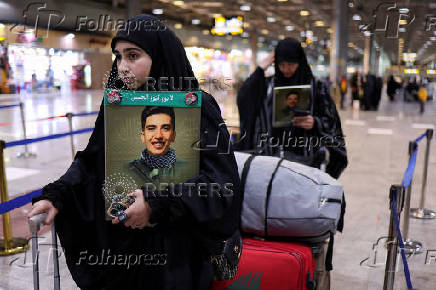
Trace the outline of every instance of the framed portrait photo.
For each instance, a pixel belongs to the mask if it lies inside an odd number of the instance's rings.
[[[312,114],[312,104],[311,85],[300,85],[298,86],[292,86],[274,87],[273,106],[272,119],[273,117],[273,127],[286,127],[290,126],[291,120],[296,116],[304,116]]]
[[[199,173],[200,153],[196,146],[200,138],[201,109],[202,91],[189,92],[181,91],[126,91],[106,89],[104,102],[105,114],[105,181],[103,189],[108,219],[113,218],[111,210],[116,211],[113,206],[126,207],[132,202],[126,195],[144,186],[157,190],[164,190],[171,186],[185,182]]]

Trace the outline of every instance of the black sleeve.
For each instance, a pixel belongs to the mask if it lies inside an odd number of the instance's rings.
[[[101,196],[90,193],[101,192],[101,187],[104,177],[104,106],[102,100],[99,113],[96,119],[94,129],[90,137],[87,147],[82,151],[77,152],[74,160],[65,174],[55,181],[43,187],[41,196],[34,197],[32,201],[34,203],[40,200],[45,199],[51,201],[56,208],[61,212],[66,211],[72,212],[76,215],[82,215],[85,220],[94,213],[93,207]]]
[[[263,68],[258,67],[244,83],[238,92],[237,97],[237,103],[240,119],[240,128],[241,136],[246,136],[241,141],[235,144],[235,148],[238,150],[248,150],[252,148],[255,141],[251,140],[254,138],[255,125],[257,116],[259,116],[263,100],[265,99],[267,88]]]
[[[98,184],[95,177],[85,166],[86,161],[79,157],[74,160],[66,173],[57,180],[43,187],[41,196],[34,197],[32,201],[34,203],[43,199],[51,201],[54,206],[63,214],[68,215],[73,215],[80,219],[89,221],[95,219],[96,215],[104,214],[104,204],[100,205],[99,202],[103,200],[103,194],[96,194],[101,192],[101,186],[96,185]],[[101,209],[102,213],[97,212]]]
[[[233,223],[232,228],[238,227],[240,210],[240,203],[239,178],[236,161],[231,147],[229,134],[221,116],[219,108],[215,100],[207,94],[203,92],[201,124],[200,160],[200,173],[180,186],[176,185],[172,190],[149,192],[143,192],[152,210],[151,223],[169,223],[181,221],[190,223],[192,222],[202,224],[227,221]]]
[[[318,82],[316,86],[316,103],[317,105],[314,111],[315,128],[322,141],[321,143],[327,148],[330,154],[330,160],[325,171],[335,178],[338,178],[342,172],[346,167],[348,163],[344,137],[342,129],[339,115],[336,109],[336,106],[331,97],[328,91],[322,83]]]

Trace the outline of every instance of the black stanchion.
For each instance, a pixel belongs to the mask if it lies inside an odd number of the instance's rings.
[[[432,210],[428,209],[425,208],[425,198],[427,183],[427,175],[429,159],[430,146],[433,135],[433,129],[427,129],[426,134],[427,141],[426,144],[425,158],[423,172],[423,177],[420,202],[419,208],[415,208],[411,209],[411,213],[412,217],[419,219],[435,219],[436,217],[436,212]]]
[[[390,208],[391,210],[389,228],[389,234],[387,244],[388,251],[387,252],[387,257],[385,271],[384,283],[383,290],[392,290],[394,285],[396,264],[397,264],[398,244],[398,234],[395,223],[394,211],[392,207],[392,203],[390,201]],[[392,185],[390,189],[390,200],[395,197],[397,208],[398,218],[399,220],[404,203],[404,193],[403,186],[399,185]]]
[[[410,184],[407,188],[405,195],[404,211],[403,228],[402,230],[404,243],[404,250],[409,254],[413,253],[416,254],[422,253],[422,248],[423,246],[421,242],[414,240],[410,239],[408,235],[409,230],[410,214],[409,216],[410,208],[410,202],[412,190],[412,179]],[[417,143],[413,141],[409,141],[409,162],[414,152],[417,148]]]

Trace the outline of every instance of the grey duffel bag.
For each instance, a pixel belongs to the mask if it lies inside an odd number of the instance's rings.
[[[336,233],[337,224],[341,214],[341,208],[343,193],[343,187],[339,182],[321,170],[272,156],[257,156],[240,152],[235,152],[241,183],[244,188],[244,194],[241,218],[242,229],[244,233],[265,237],[288,237],[307,242],[319,242],[324,240]]]

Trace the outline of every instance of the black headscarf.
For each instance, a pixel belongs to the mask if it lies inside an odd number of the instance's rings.
[[[111,45],[113,51],[118,40],[125,40],[134,43],[145,51],[152,58],[152,64],[149,76],[157,81],[163,77],[173,77],[175,90],[190,90],[199,88],[198,80],[195,77],[181,41],[165,24],[153,16],[142,14],[127,21],[126,27],[121,28],[112,40]],[[120,88],[123,84],[118,75],[116,61],[114,61],[110,77],[107,86],[110,88]],[[144,85],[137,90],[147,90]],[[183,80],[179,85],[179,78]],[[158,88],[164,90],[169,88]]]
[[[310,84],[313,77],[311,69],[309,65],[304,51],[299,41],[293,38],[286,38],[278,42],[278,43],[275,49],[275,69],[274,86],[286,86],[297,85]],[[283,61],[288,62],[298,63],[299,65],[294,75],[290,78],[286,78],[279,69],[278,64]]]

